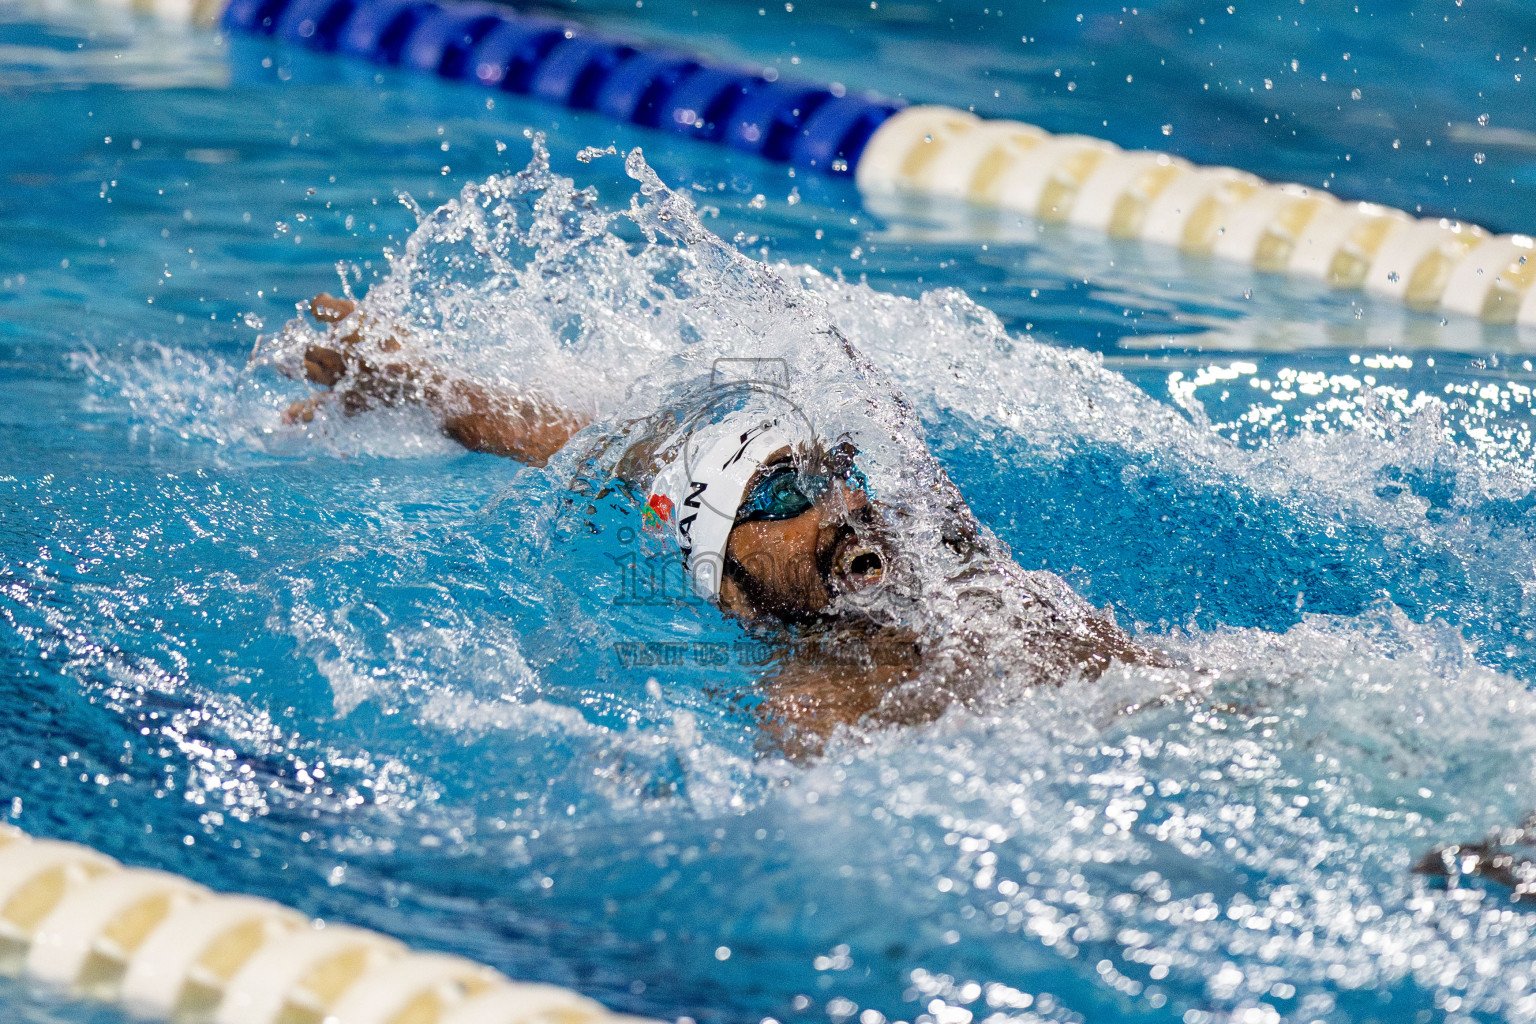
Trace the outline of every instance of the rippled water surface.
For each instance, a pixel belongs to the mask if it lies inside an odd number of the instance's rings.
[[[17,825],[491,963],[511,975],[567,984],[629,1013],[715,1022],[1230,1021],[1536,1021],[1536,915],[1495,886],[1444,891],[1408,870],[1428,848],[1517,823],[1536,806],[1536,497],[1532,491],[1530,334],[1451,321],[1029,223],[973,242],[963,221],[864,211],[853,188],[598,119],[245,39],[226,41],[68,8],[0,7],[0,641],[0,793]],[[1050,569],[1178,664],[1054,688],[1009,684],[926,725],[845,732],[817,760],[788,761],[759,730],[751,665],[635,665],[637,641],[734,652],[743,631],[696,603],[623,601],[634,513],[619,502],[570,507],[575,452],[538,471],[456,449],[425,416],[399,411],[285,426],[280,411],[306,390],[247,357],[313,291],[339,289],[338,264],[353,289],[387,296],[443,358],[590,402],[607,423],[655,404],[722,352],[776,358],[806,374],[800,397],[819,422],[849,425],[899,391],[919,417],[871,473],[892,494],[914,480],[895,452],[926,444],[1021,566]],[[1510,231],[1536,228],[1530,12],[1508,4],[1208,4],[979,7],[946,3],[590,6],[572,8],[609,27],[846,82],[1150,146]],[[520,181],[510,265],[491,281],[454,234],[495,176]],[[5,1015],[37,1021],[117,1021],[114,1013],[6,982]],[[877,368],[857,375],[808,340],[832,324]],[[621,154],[579,162],[578,149],[612,143],[668,185],[643,200]],[[553,170],[518,179],[534,148],[524,129],[545,133]],[[651,245],[643,229],[662,206],[680,213]]]

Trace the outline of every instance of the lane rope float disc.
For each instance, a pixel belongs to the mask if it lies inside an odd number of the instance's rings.
[[[128,867],[81,844],[36,839],[9,825],[0,827],[0,957],[11,970],[77,995],[118,1004],[138,1016],[229,1024],[274,1024],[294,1020],[323,1020],[330,1024],[654,1024],[611,1012],[597,1002],[557,986],[514,982],[487,966],[460,957],[411,950],[397,940],[369,930],[314,920],[271,900],[219,893],[168,872]]]

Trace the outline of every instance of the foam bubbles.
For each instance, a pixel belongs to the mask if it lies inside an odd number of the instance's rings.
[[[1467,445],[1442,397],[1409,395],[1404,406],[1358,388],[1315,429],[1293,420],[1247,444],[1208,397],[1260,373],[1222,366],[1175,405],[1157,401],[1091,355],[1008,334],[989,311],[956,289],[907,300],[801,268],[755,263],[705,230],[690,202],[629,155],[641,193],[621,216],[549,170],[539,146],[528,169],[472,185],[421,223],[363,309],[429,359],[580,405],[598,422],[542,471],[456,454],[420,416],[377,412],[284,428],[279,414],[300,392],[262,364],[249,370],[171,350],[93,363],[101,407],[192,462],[214,451],[217,477],[107,484],[75,496],[40,553],[7,579],[7,613],[82,695],[109,701],[135,756],[123,783],[181,795],[209,839],[254,844],[319,880],[346,857],[345,882],[320,896],[407,937],[422,936],[524,973],[548,963],[592,965],[608,1001],[641,1012],[936,1022],[1165,1018],[1197,1022],[1467,1018],[1534,1020],[1531,915],[1495,888],[1437,889],[1409,869],[1428,848],[1515,823],[1536,804],[1536,704],[1525,681],[1533,591],[1529,475],[1518,435]],[[986,684],[927,724],[844,730],[817,760],[789,764],[757,725],[758,669],[735,658],[740,628],[682,595],[631,601],[624,574],[658,553],[635,541],[629,497],[599,489],[628,445],[625,424],[696,396],[718,356],[783,359],[798,403],[824,432],[857,438],[875,493],[918,514],[898,528],[916,557],[902,602],[886,609],[936,634],[967,631],[992,653]],[[988,561],[1048,562],[1176,658],[1174,668],[1115,668],[1097,682],[1031,687],[1037,654],[1018,643],[1021,607],[967,607],[940,533],[952,475],[992,529],[977,532]],[[1089,614],[1056,575],[1001,569],[1002,585]],[[278,363],[318,336],[297,322],[267,352]],[[621,643],[678,657],[623,660]],[[1332,400],[1331,382],[1283,378]],[[183,813],[142,795],[157,822]],[[152,524],[141,537],[122,517],[126,506]]]

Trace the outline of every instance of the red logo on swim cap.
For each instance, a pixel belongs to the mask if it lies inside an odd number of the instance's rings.
[[[647,504],[642,511],[643,528],[652,533],[659,532],[665,523],[671,521],[673,506],[673,502],[664,495],[654,494],[649,497]]]

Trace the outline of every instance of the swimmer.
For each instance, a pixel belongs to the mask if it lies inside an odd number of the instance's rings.
[[[1096,679],[1113,664],[1168,665],[1162,652],[1147,650],[1050,572],[1023,570],[987,535],[942,469],[934,472],[943,521],[931,524],[954,564],[945,601],[963,610],[939,636],[915,626],[921,615],[874,614],[860,596],[890,589],[901,560],[894,520],[911,514],[872,500],[851,441],[816,437],[749,403],[693,419],[664,411],[621,432],[650,439],[630,446],[612,472],[616,483],[633,491],[647,529],[675,541],[693,591],[781,651],[765,683],[764,723],[776,744],[789,754],[814,754],[840,724],[908,724],[933,719],[954,701],[972,701],[998,672],[990,658],[998,631],[978,624],[1010,621],[1005,644],[1013,665],[1024,664],[1030,682]],[[542,399],[468,380],[410,355],[400,341],[350,301],[321,293],[308,308],[326,332],[325,341],[305,347],[302,374],[327,391],[290,406],[288,422],[309,422],[323,403],[334,403],[346,416],[375,407],[417,405],[434,412],[444,433],[468,448],[543,467],[591,419]]]
[[[1456,887],[1472,879],[1480,879],[1508,889],[1512,900],[1536,899],[1536,813],[1517,828],[1496,830],[1484,839],[1474,842],[1436,846],[1421,858],[1413,869],[1415,873],[1443,880],[1448,887]]]

